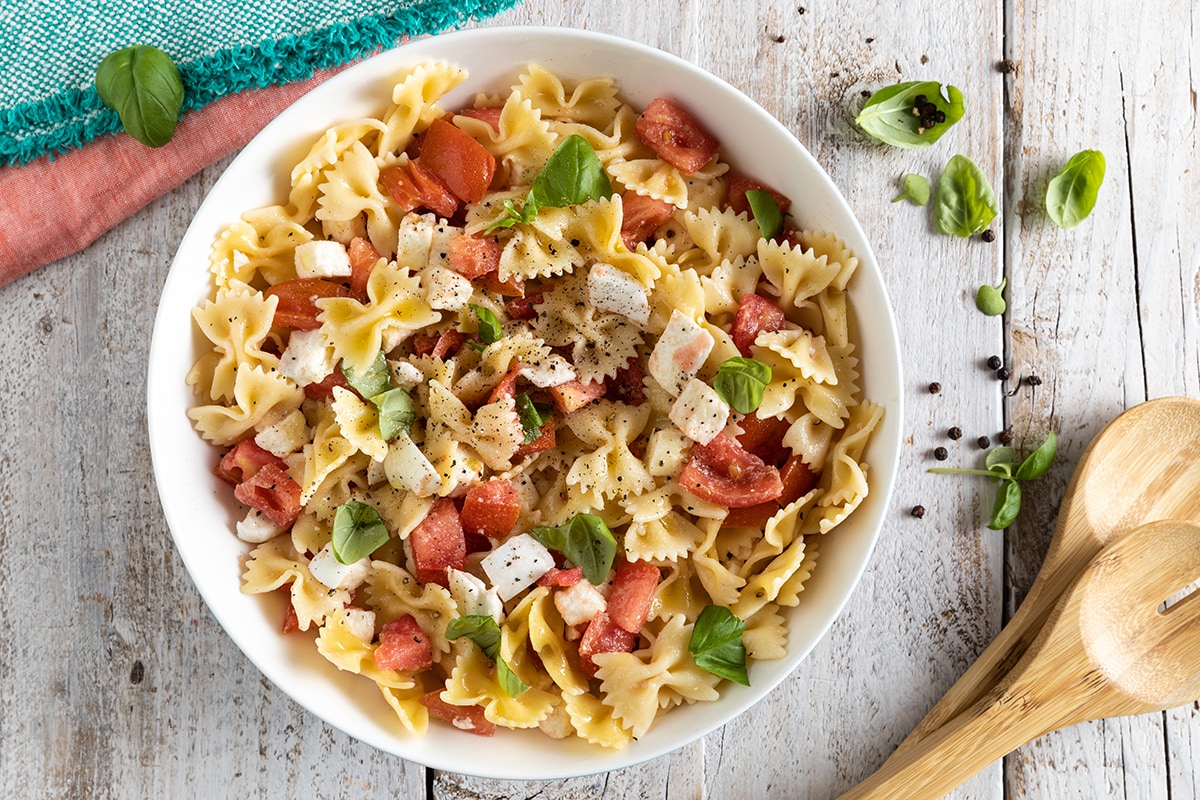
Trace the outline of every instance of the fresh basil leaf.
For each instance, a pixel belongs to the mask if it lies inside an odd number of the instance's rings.
[[[745,662],[746,658],[743,636],[746,626],[745,622],[735,617],[729,609],[721,606],[709,605],[702,610],[694,625],[688,648],[696,665],[711,673],[744,685],[750,686]]]
[[[332,550],[336,560],[343,564],[352,564],[370,555],[388,540],[389,533],[378,511],[373,507],[359,501],[351,500],[336,509],[332,534]]]
[[[361,375],[352,367],[343,360],[340,364],[340,368],[348,384],[358,392],[363,398],[368,398],[383,394],[391,388],[391,374],[382,350],[380,351],[370,366]]]
[[[455,618],[446,627],[446,638],[451,641],[464,636],[472,640],[496,666],[498,681],[505,692],[512,697],[518,696],[529,688],[511,669],[500,653],[501,631],[494,618],[489,615],[468,615]]]
[[[965,108],[961,91],[953,86],[928,81],[900,83],[877,91],[865,103],[856,120],[857,124],[869,135],[891,145],[904,148],[921,148],[930,146],[964,116]],[[924,117],[917,101],[921,97],[945,118],[941,120]],[[935,123],[931,127],[923,123],[931,121]]]
[[[544,415],[527,393],[519,393],[516,398],[516,408],[522,427],[524,438],[524,444],[528,444],[541,437],[541,428],[549,418],[551,412],[547,411]]]
[[[371,401],[376,405],[379,411],[379,427],[381,436],[386,442],[395,439],[401,432],[411,433],[416,417],[416,409],[412,396],[405,389],[397,387],[371,397]]]
[[[151,147],[159,147],[166,144],[173,136],[179,117],[184,97],[184,88],[179,69],[170,57],[163,51],[147,45],[136,45],[110,54],[101,61],[95,75],[96,90],[103,103],[116,111],[125,129],[133,138]]]
[[[1048,215],[1055,224],[1064,229],[1071,229],[1088,217],[1094,208],[1106,170],[1106,162],[1102,152],[1095,150],[1084,150],[1072,157],[1058,174],[1049,183],[1045,200],[1045,207]]]
[[[992,519],[988,524],[989,529],[1002,530],[1014,522],[1019,513],[1021,501],[1021,489],[1019,483],[1012,479],[1006,479],[1001,482],[993,507]]]
[[[771,383],[772,371],[770,366],[756,360],[742,357],[733,357],[720,364],[713,386],[719,397],[740,413],[747,414],[752,413],[761,405],[765,388]]]
[[[608,197],[613,194],[611,183],[597,154],[587,140],[577,134],[571,134],[558,146],[534,181],[523,207],[518,210],[512,200],[505,200],[505,215],[491,224],[484,233],[490,233],[499,228],[532,222],[536,218],[538,209],[544,207],[566,207]]]
[[[760,189],[746,190],[746,196],[752,215],[758,226],[763,239],[768,240],[773,240],[779,235],[783,227],[783,216],[777,202],[772,194],[768,191]]]
[[[1045,474],[1053,464],[1057,449],[1057,436],[1052,430],[1041,445],[1025,459],[1017,470],[1015,476],[1019,480],[1028,480],[1035,479]]]
[[[986,176],[974,161],[962,155],[955,155],[949,160],[938,181],[934,201],[934,220],[939,231],[944,234],[953,234],[965,238],[985,230],[998,213],[998,206],[992,187]]]
[[[548,549],[557,550],[574,566],[582,567],[584,577],[595,586],[604,583],[612,566],[617,546],[615,539],[601,518],[590,514],[577,514],[566,524],[556,527],[535,527],[529,531],[530,535]]]
[[[991,449],[985,458],[985,467],[989,470],[1002,466],[1011,466],[1015,464],[1016,454],[1015,449],[1010,446],[1002,446]]]
[[[1003,296],[1003,290],[1008,280],[1004,277],[999,285],[993,286],[985,284],[980,286],[976,295],[976,305],[981,312],[989,316],[1000,316],[1006,311],[1006,302]]]
[[[530,687],[511,669],[506,661],[498,653],[495,661],[498,681],[503,691],[511,697],[517,697],[524,693]]]
[[[499,341],[502,337],[502,327],[497,315],[491,310],[476,304],[471,304],[470,308],[474,311],[479,322],[478,332],[480,340],[486,345]]]
[[[904,191],[892,200],[893,204],[902,200],[907,200],[918,206],[923,206],[927,204],[931,195],[931,186],[928,180],[923,176],[910,173],[903,176]]]

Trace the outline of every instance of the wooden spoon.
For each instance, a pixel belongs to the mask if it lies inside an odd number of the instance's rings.
[[[1159,605],[1200,576],[1200,526],[1188,522],[1164,521],[1141,526],[1115,541],[1095,557],[1054,608],[1051,617],[1016,666],[985,697],[886,764],[875,775],[842,796],[840,800],[930,800],[940,798],[987,765],[1021,745],[1051,731],[1087,720],[1160,711],[1200,699],[1200,593],[1191,594],[1160,613]]]
[[[1022,604],[1001,633],[898,747],[891,759],[898,758],[927,735],[975,703],[1018,661],[1042,626],[1063,591],[1103,547],[1127,531],[1147,522],[1166,519],[1200,522],[1200,401],[1188,398],[1162,398],[1140,404],[1119,415],[1094,438],[1077,465],[1061,505],[1053,537],[1041,569]]]

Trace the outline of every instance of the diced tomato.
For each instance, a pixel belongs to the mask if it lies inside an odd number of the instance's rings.
[[[568,587],[577,584],[582,578],[582,567],[575,567],[568,569],[552,568],[541,576],[537,581],[538,586],[561,587]]]
[[[738,425],[744,432],[736,438],[738,443],[746,450],[762,459],[769,464],[781,466],[791,453],[790,449],[783,445],[782,441],[791,424],[785,417],[776,417],[760,418],[752,412],[739,420]]]
[[[379,178],[388,194],[400,208],[402,212],[407,213],[415,210],[423,205],[423,199],[420,188],[417,184],[408,168],[402,165],[396,165],[383,170],[379,173]]]
[[[294,522],[301,509],[300,499],[302,491],[300,485],[275,463],[266,463],[255,474],[235,487],[234,494],[237,501],[260,511],[278,527],[287,528]]]
[[[436,583],[448,587],[447,568],[462,569],[466,560],[466,542],[458,511],[453,501],[448,498],[439,498],[434,504],[427,516],[410,532],[409,541],[417,573],[416,578],[422,583]]]
[[[663,98],[655,98],[635,123],[635,132],[644,144],[661,159],[687,174],[692,174],[709,163],[719,148],[719,143],[687,112],[674,103]]]
[[[515,320],[530,321],[537,318],[537,312],[535,306],[542,303],[544,299],[543,293],[539,292],[510,300],[504,305],[509,318]]]
[[[498,132],[500,127],[500,120],[503,110],[502,106],[463,109],[457,112],[458,115],[480,120],[489,124],[494,130]]]
[[[513,457],[514,462],[527,456],[545,451],[554,447],[556,443],[556,424],[554,419],[550,418],[542,425],[539,437],[532,442],[519,446]]]
[[[622,193],[622,214],[621,235],[625,246],[631,250],[635,249],[637,244],[647,241],[651,234],[668,221],[676,210],[674,205],[668,202],[651,198],[631,190]]]
[[[741,508],[731,508],[723,521],[723,525],[733,527],[742,527],[763,528],[774,514],[780,510],[781,506],[777,501],[772,500]]]
[[[521,511],[521,498],[517,490],[509,480],[498,478],[492,478],[487,481],[472,485],[465,495],[460,517],[462,526],[465,532],[482,534],[492,539],[502,539],[508,536],[516,526]]]
[[[440,179],[458,199],[466,203],[474,203],[482,199],[488,189],[496,170],[496,159],[475,139],[445,119],[435,119],[427,130],[416,163],[428,169]]]
[[[432,653],[429,637],[423,630],[413,615],[406,614],[383,625],[379,635],[379,643],[374,652],[375,663],[378,668],[386,670],[399,670],[413,672],[429,668],[432,664]]]
[[[487,290],[506,297],[523,297],[525,293],[524,279],[516,275],[512,275],[507,281],[499,281],[498,271],[493,271],[478,277],[478,284]]]
[[[494,239],[467,235],[460,235],[452,239],[449,245],[448,257],[451,266],[456,272],[469,279],[476,279],[488,273],[498,270],[501,254],[501,249]]]
[[[624,562],[616,569],[607,600],[607,614],[616,625],[631,633],[639,633],[646,621],[649,614],[655,590],[658,585],[661,575],[657,567],[643,562]]]
[[[746,193],[752,190],[764,190],[770,193],[782,214],[786,214],[791,204],[790,199],[767,185],[755,180],[742,176],[733,176],[728,180],[727,201],[731,209],[736,213],[747,213],[753,220],[753,214]]]
[[[782,494],[783,486],[778,469],[745,450],[737,441],[722,433],[705,445],[696,444],[691,449],[689,459],[680,474],[679,483],[684,489],[702,499],[730,508],[741,508],[776,499]]]
[[[779,501],[782,505],[787,505],[802,497],[812,490],[816,483],[817,476],[798,454],[793,453],[789,456],[780,473],[783,489]]]
[[[747,357],[751,355],[750,347],[760,333],[777,331],[783,328],[786,322],[784,313],[775,302],[754,293],[742,295],[739,303],[731,329],[731,338],[741,354]]]
[[[445,359],[455,354],[465,343],[467,338],[465,334],[451,327],[435,336],[430,334],[417,333],[412,336],[414,354],[425,356],[430,356],[440,359]]]
[[[479,552],[490,552],[493,548],[493,542],[484,535],[467,532],[464,533],[466,544],[466,548],[468,555]]]
[[[221,460],[214,469],[214,473],[224,481],[234,486],[252,477],[266,464],[272,463],[282,468],[286,467],[280,458],[257,445],[252,436],[248,436],[237,443]]]
[[[296,632],[300,630],[298,618],[295,608],[291,601],[290,590],[284,586],[283,592],[285,595],[286,606],[283,621],[281,627],[281,632],[285,634]]]
[[[636,406],[642,405],[645,401],[644,373],[639,359],[635,355],[627,360],[626,366],[617,371],[614,376],[606,378],[604,382],[605,390],[605,396],[610,399]]]
[[[337,386],[354,391],[339,368],[335,368],[328,376],[318,383],[309,384],[303,387],[306,397],[321,400],[330,400],[333,396],[333,388]]]
[[[798,247],[802,249],[804,245],[800,238],[800,233],[795,227],[788,227],[783,232],[780,239],[780,244],[785,244],[794,249]]]
[[[582,636],[579,645],[579,666],[588,676],[594,676],[598,667],[592,660],[592,656],[600,653],[617,652],[632,652],[637,641],[637,635],[626,630],[615,623],[606,612],[600,611],[592,618]]]
[[[461,706],[450,704],[441,699],[442,688],[423,695],[419,700],[428,709],[430,713],[452,724],[456,729],[481,736],[493,737],[497,726],[486,718],[483,707],[477,705]]]
[[[453,216],[458,209],[458,199],[437,175],[417,161],[411,161],[406,165],[397,165],[380,171],[380,181],[389,195],[405,213],[424,207],[445,218]]]
[[[583,383],[576,378],[563,384],[549,388],[549,392],[553,398],[557,407],[565,414],[569,414],[587,405],[605,394],[605,383],[600,381]]]
[[[331,297],[351,297],[351,291],[342,285],[321,279],[301,278],[281,282],[267,288],[263,295],[267,297],[276,297],[278,301],[273,320],[275,326],[297,330],[314,330],[320,327],[317,317],[322,311],[316,304],[316,300]]]
[[[371,273],[382,256],[369,240],[356,236],[351,242],[348,249],[352,273],[349,279],[350,288],[355,297],[362,302],[367,301],[367,284]]]
[[[514,361],[506,374],[492,391],[488,400],[489,403],[494,403],[504,399],[515,399],[516,395],[516,384],[520,372],[521,366],[519,361]]]

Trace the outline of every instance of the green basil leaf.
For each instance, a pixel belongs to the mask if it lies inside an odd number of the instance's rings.
[[[390,441],[396,438],[401,432],[411,433],[416,417],[416,409],[412,396],[404,388],[394,388],[372,397],[371,401],[376,405],[379,411],[379,427],[381,437],[386,441]]]
[[[934,201],[934,220],[939,231],[944,234],[954,234],[964,238],[983,231],[998,213],[998,205],[990,182],[976,163],[963,155],[955,155],[949,160],[938,181]]]
[[[530,223],[536,217],[537,207],[527,199],[522,209],[518,209],[513,200],[508,199],[504,201],[504,215],[490,224],[485,230],[484,234],[490,234],[499,229],[512,227],[519,223]]]
[[[151,147],[159,147],[166,144],[173,136],[179,117],[184,97],[184,87],[178,67],[164,51],[146,45],[137,45],[109,54],[100,62],[95,75],[96,90],[103,103],[116,111],[125,129],[133,138]]]
[[[752,189],[745,192],[754,220],[757,222],[763,240],[773,240],[779,235],[783,227],[783,216],[777,202],[772,194],[768,191],[760,189]]]
[[[855,121],[867,134],[888,144],[904,148],[921,148],[930,146],[964,116],[965,108],[961,91],[953,86],[928,81],[901,83],[879,90],[869,98]],[[930,127],[922,124],[929,119],[923,119],[920,113],[913,114],[918,97],[922,96],[946,117]]]
[[[1004,277],[999,285],[993,286],[985,284],[980,286],[976,295],[976,305],[981,312],[989,316],[1000,316],[1006,311],[1006,302],[1003,296],[1003,290],[1008,280]]]
[[[336,508],[332,534],[332,550],[336,560],[343,564],[352,564],[371,554],[388,540],[389,533],[378,511],[373,507],[358,501],[352,500]]]
[[[468,615],[456,618],[446,626],[446,639],[454,640],[464,636],[473,641],[496,666],[498,681],[505,692],[512,697],[518,696],[529,688],[511,669],[500,653],[501,631],[494,618],[489,615]]]
[[[746,658],[743,636],[746,626],[745,622],[735,617],[729,609],[721,606],[709,605],[704,608],[695,623],[688,648],[697,666],[711,673],[744,685],[750,686],[745,662]]]
[[[713,386],[719,397],[740,413],[747,414],[752,413],[761,405],[765,388],[771,383],[772,371],[770,366],[756,360],[742,357],[733,357],[720,364]]]
[[[908,200],[915,205],[922,206],[927,204],[931,195],[931,186],[928,180],[921,175],[909,173],[903,176],[904,191],[892,200],[893,204],[902,200]]]
[[[505,215],[490,225],[484,233],[490,233],[499,228],[532,222],[536,217],[538,209],[544,207],[566,207],[608,197],[613,194],[611,183],[597,154],[587,140],[577,134],[571,134],[558,146],[534,181],[523,207],[519,211],[511,200],[505,200]]]
[[[497,315],[489,309],[472,303],[469,307],[474,311],[479,322],[479,338],[485,345],[495,343],[502,338],[502,327]]]
[[[557,550],[574,566],[582,567],[584,577],[595,586],[605,582],[614,560],[617,546],[616,540],[600,517],[589,514],[577,514],[567,523],[556,528],[546,527],[535,527],[529,531],[530,535],[548,549]]]
[[[1057,447],[1057,436],[1052,430],[1041,445],[1025,459],[1017,470],[1015,476],[1017,480],[1031,480],[1042,476],[1050,469],[1056,455]]]
[[[1010,446],[1002,446],[991,449],[985,458],[985,466],[988,470],[992,470],[998,467],[1010,467],[1015,463],[1016,455],[1015,449]]]
[[[539,409],[527,393],[519,393],[516,399],[516,409],[522,426],[525,444],[529,444],[541,436],[541,428],[549,418],[550,414],[548,410],[543,414],[543,409]]]
[[[509,666],[505,660],[498,654],[495,660],[498,681],[503,691],[511,697],[518,697],[530,688]]]
[[[368,368],[361,376],[349,365],[344,361],[340,362],[340,368],[348,384],[358,392],[363,398],[368,398],[383,394],[391,388],[391,374],[382,350]]]
[[[1102,152],[1094,150],[1084,150],[1072,157],[1058,174],[1049,183],[1045,200],[1047,214],[1055,224],[1064,229],[1072,229],[1090,215],[1098,198],[1098,193],[1106,173],[1106,162]]]
[[[991,530],[1003,530],[1014,522],[1019,513],[1021,501],[1021,491],[1019,483],[1011,478],[1001,482],[993,508],[992,518],[988,525]]]

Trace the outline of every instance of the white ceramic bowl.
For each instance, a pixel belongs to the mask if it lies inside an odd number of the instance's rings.
[[[689,63],[641,44],[579,30],[524,27],[471,30],[415,41],[359,64],[315,89],[272,122],[247,146],[213,188],[186,233],[167,278],[158,311],[149,360],[148,425],[156,480],[166,518],[184,563],[213,614],[244,653],[279,688],[326,722],[377,748],[437,769],[506,779],[554,779],[622,768],[666,753],[719,727],[765,696],[800,663],[829,628],[859,580],[875,544],[897,471],[902,415],[901,373],[895,323],[872,250],[844,198],[807,150],[774,118],[732,87]],[[500,731],[493,739],[475,741],[443,724],[431,724],[427,735],[418,739],[404,732],[370,680],[339,672],[318,654],[309,636],[280,636],[283,599],[240,594],[240,559],[249,549],[229,532],[239,515],[229,489],[210,472],[219,454],[195,433],[185,413],[195,402],[184,378],[203,346],[189,313],[208,294],[210,249],[218,230],[246,210],[286,200],[290,168],[306,153],[312,141],[332,124],[383,112],[399,69],[430,58],[447,60],[467,68],[470,78],[441,102],[446,109],[468,104],[476,92],[506,90],[527,62],[536,62],[565,77],[614,76],[625,99],[641,107],[660,94],[681,100],[721,142],[723,158],[745,174],[763,179],[793,199],[792,213],[803,225],[837,232],[862,261],[849,290],[858,324],[857,338],[865,396],[887,409],[867,451],[871,488],[868,500],[822,544],[820,562],[798,608],[786,611],[791,636],[787,658],[751,664],[751,688],[724,683],[720,701],[677,708],[656,721],[649,734],[620,752],[591,746],[578,739],[556,742],[535,731]]]

